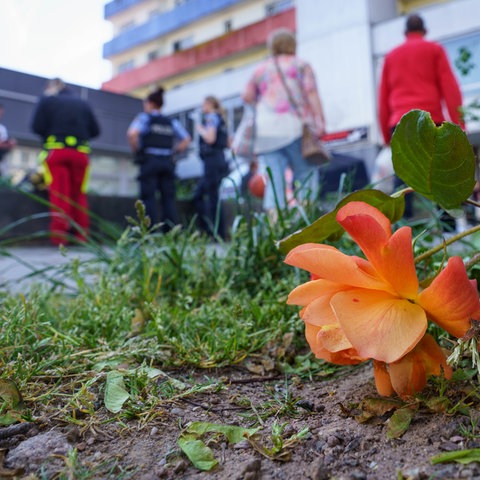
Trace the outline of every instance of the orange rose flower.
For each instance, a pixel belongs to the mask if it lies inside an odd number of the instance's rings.
[[[420,291],[415,266],[412,245],[411,227],[402,227],[392,234],[391,225],[387,217],[374,207],[363,202],[350,202],[338,211],[336,219],[365,253],[366,259],[345,255],[334,247],[318,244],[304,244],[293,249],[287,256],[285,263],[310,271],[312,280],[294,289],[288,297],[288,303],[303,306],[300,315],[306,326],[306,338],[314,354],[332,363],[353,364],[374,358],[378,365],[400,362],[405,365],[409,357],[404,359],[424,338],[429,319],[456,337],[462,337],[470,327],[470,318],[480,307],[476,281],[469,280],[462,260],[458,257],[451,257],[447,265],[427,288]],[[424,340],[424,349],[431,350],[431,341]],[[426,374],[435,374],[435,369],[425,368]],[[390,376],[396,366],[387,368]],[[393,389],[399,393],[395,386],[401,383],[393,381]],[[432,356],[438,360],[437,350]]]

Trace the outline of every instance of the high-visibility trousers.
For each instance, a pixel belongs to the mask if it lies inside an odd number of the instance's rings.
[[[52,244],[57,244],[67,243],[68,234],[72,234],[79,240],[85,240],[90,226],[86,189],[89,171],[89,158],[87,154],[72,148],[49,149],[44,165],[45,180],[48,187],[51,213],[50,226]]]

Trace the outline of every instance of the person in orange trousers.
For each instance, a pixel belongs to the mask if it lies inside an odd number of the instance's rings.
[[[74,96],[61,79],[56,78],[49,81],[46,89],[35,109],[32,122],[32,130],[42,137],[44,149],[41,154],[42,166],[49,194],[49,200],[51,205],[50,240],[53,245],[67,244],[72,237],[81,242],[85,241],[88,235],[90,225],[86,189],[89,170],[89,155],[91,151],[88,142],[100,134],[100,128],[92,110],[87,102]]]

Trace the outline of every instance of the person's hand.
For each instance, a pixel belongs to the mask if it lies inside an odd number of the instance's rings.
[[[316,134],[318,137],[322,137],[326,132],[325,124],[321,118],[315,117],[314,122],[315,120],[314,126],[314,130]]]
[[[16,146],[17,143],[15,139],[11,138],[8,139],[2,142],[0,142],[0,148],[4,150],[9,150]]]

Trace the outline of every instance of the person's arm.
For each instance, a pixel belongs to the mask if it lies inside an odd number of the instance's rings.
[[[137,152],[139,148],[139,134],[140,134],[139,130],[133,128],[129,128],[127,131],[127,139],[131,149],[133,153]]]
[[[39,100],[36,106],[33,115],[31,125],[31,130],[35,133],[45,138],[48,133],[48,127],[46,117],[46,113],[45,96]]]
[[[174,148],[175,152],[182,152],[186,150],[189,146],[191,142],[191,138],[189,134],[180,122],[176,119],[172,120],[173,129],[174,127],[175,136],[178,140]]]
[[[456,124],[462,126],[460,127],[465,130],[465,126],[461,111],[462,101],[462,94],[458,82],[452,69],[445,50],[439,46],[437,64],[437,74],[442,96],[446,106],[451,121]]]
[[[324,135],[326,131],[326,124],[323,106],[320,97],[314,72],[312,68],[309,64],[305,64],[301,67],[301,86],[305,100],[307,104],[307,108],[311,113],[316,134],[320,137]]]
[[[382,71],[379,90],[379,95],[378,99],[379,105],[379,113],[378,111],[380,128],[384,139],[385,144],[389,145],[391,138],[391,130],[389,124],[390,113],[389,104],[388,72],[387,65],[385,62]]]
[[[215,122],[215,115],[206,115],[205,125],[197,125],[197,131],[202,138],[207,144],[211,145],[215,143],[217,136],[218,122]]]
[[[91,108],[88,108],[88,116],[89,130],[90,138],[94,138],[100,135],[101,131],[100,127],[94,114]]]
[[[317,135],[322,137],[326,131],[326,124],[325,119],[322,102],[321,101],[317,89],[311,91],[307,94],[307,98],[312,111]]]
[[[242,95],[243,102],[252,105],[256,104],[258,95],[257,83],[256,79],[258,70],[264,67],[260,66],[253,74],[249,81],[248,81],[244,91]]]
[[[133,153],[135,153],[139,150],[140,146],[140,142],[139,141],[143,123],[144,123],[144,118],[143,114],[138,114],[135,118],[130,125],[126,133],[128,142]]]

